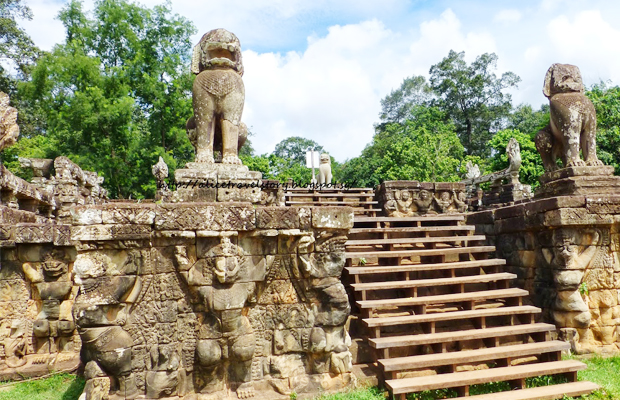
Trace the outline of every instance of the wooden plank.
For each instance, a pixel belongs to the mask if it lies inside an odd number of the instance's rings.
[[[388,228],[384,227],[378,228],[352,228],[349,232],[349,234],[364,233],[396,233],[419,232],[438,232],[475,231],[475,226],[471,225],[457,225],[453,226],[429,226],[407,227]]]
[[[286,201],[286,205],[346,205],[353,206],[370,205],[374,205],[379,203],[376,201],[323,201],[320,200],[316,201]]]
[[[423,216],[401,217],[372,217],[358,218],[354,221],[359,223],[370,222],[422,222],[445,221],[464,221],[464,214],[449,214],[447,215],[431,215]]]
[[[579,381],[554,385],[518,390],[509,391],[479,395],[455,398],[452,400],[543,400],[563,399],[565,397],[576,397],[587,394],[600,389],[601,387],[594,383],[586,381]]]
[[[495,252],[495,246],[474,246],[470,247],[459,247],[435,249],[398,250],[373,251],[345,252],[345,258],[374,257],[386,258],[397,257],[428,256],[456,254],[486,253]]]
[[[363,309],[372,308],[376,308],[394,306],[398,307],[403,306],[408,306],[451,303],[469,301],[479,301],[491,299],[497,299],[528,296],[528,291],[522,289],[514,288],[512,289],[505,289],[481,291],[475,292],[415,297],[405,298],[373,300],[357,301],[358,306]]]
[[[391,380],[384,382],[393,394],[407,393],[446,388],[520,379],[525,378],[543,375],[551,375],[572,372],[582,370],[588,368],[584,363],[574,360],[552,362],[495,368],[483,370],[469,371],[411,378]]]
[[[458,242],[481,241],[486,239],[486,235],[457,236],[420,237],[395,238],[389,239],[368,239],[348,240],[345,244],[346,246],[365,245],[397,244],[426,243],[439,243]]]
[[[375,196],[371,193],[337,193],[331,192],[333,193],[313,192],[306,192],[304,193],[286,193],[285,196],[288,197],[309,197],[322,198],[320,197],[329,198],[337,197],[348,198],[364,198],[364,199]]]
[[[461,331],[426,334],[408,335],[396,336],[377,338],[368,338],[371,347],[379,349],[442,343],[481,339],[492,337],[498,337],[555,331],[555,325],[544,323],[535,323],[533,324],[527,324],[511,326],[507,326],[479,329],[473,329]]]
[[[512,279],[516,279],[517,275],[510,273],[503,272],[493,274],[477,275],[449,278],[421,279],[417,280],[373,282],[350,284],[356,291],[367,290],[380,290],[406,288],[419,287],[441,286],[457,284],[480,283]]]
[[[399,272],[410,272],[434,270],[459,269],[492,266],[499,266],[507,264],[505,259],[487,259],[485,260],[481,260],[457,262],[449,262],[438,264],[415,264],[405,265],[383,266],[367,266],[345,267],[349,273],[353,275],[374,274],[379,274]]]
[[[399,371],[415,369],[435,367],[445,365],[458,365],[484,361],[523,357],[553,352],[557,352],[570,349],[570,344],[567,342],[557,341],[539,342],[513,345],[461,351],[413,356],[379,360],[378,361],[386,372]]]
[[[487,317],[523,314],[531,314],[540,313],[542,309],[532,306],[517,306],[513,307],[503,307],[487,309],[480,309],[461,311],[432,313],[428,314],[391,317],[379,317],[362,319],[368,327],[377,327],[432,322],[454,320]]]

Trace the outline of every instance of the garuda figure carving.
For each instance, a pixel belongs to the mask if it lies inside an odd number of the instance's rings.
[[[242,78],[243,72],[242,56],[239,40],[234,34],[224,29],[214,29],[205,34],[194,48],[192,63],[192,73],[197,74],[193,86],[193,104],[194,116],[189,119],[186,125],[189,137],[196,150],[196,162],[203,163],[214,163],[214,151],[220,151],[222,156],[222,164],[241,164],[238,154],[238,150],[243,144],[247,136],[247,127],[241,121],[245,95]]]
[[[564,167],[585,166],[602,166],[603,164],[596,156],[596,114],[593,104],[584,94],[584,88],[578,67],[567,64],[553,64],[547,72],[542,93],[550,100],[550,124],[538,133],[535,139],[537,148],[541,156],[545,170],[550,171],[559,169],[556,163],[558,157],[562,160]],[[583,161],[580,157],[580,148],[583,154]]]

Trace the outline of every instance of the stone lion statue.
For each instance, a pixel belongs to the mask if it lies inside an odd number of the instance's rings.
[[[214,151],[220,151],[222,158],[221,162],[225,164],[242,164],[237,154],[247,137],[247,127],[241,121],[245,97],[244,86],[242,79],[243,71],[242,56],[239,39],[232,33],[224,29],[215,29],[206,33],[194,48],[192,60],[192,72],[197,75],[193,85],[193,104],[194,116],[188,120],[186,126],[190,140],[196,149],[196,162],[203,163],[215,163]]]
[[[546,171],[552,171],[558,169],[556,161],[560,157],[564,167],[585,166],[600,166],[604,164],[597,158],[596,149],[596,114],[593,104],[584,94],[584,88],[580,72],[577,66],[566,64],[553,64],[547,72],[544,83],[543,92],[550,102],[550,124],[542,130],[537,133],[535,141]],[[580,157],[580,149],[583,155],[583,161]]]

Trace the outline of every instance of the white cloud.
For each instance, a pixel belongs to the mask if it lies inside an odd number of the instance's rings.
[[[521,20],[522,14],[519,10],[513,9],[507,9],[501,11],[495,15],[493,19],[495,22],[506,23],[506,22],[511,23],[517,22]]]
[[[195,1],[173,0],[172,11],[193,20],[198,30],[195,41],[205,32],[216,27],[225,27],[238,35],[244,50],[246,97],[244,119],[256,134],[252,139],[259,153],[271,152],[279,141],[293,135],[306,137],[317,141],[339,160],[357,156],[371,140],[380,110],[380,100],[400,85],[405,76],[428,75],[429,68],[447,55],[449,50],[465,51],[468,63],[484,52],[496,52],[499,58],[497,74],[512,70],[523,79],[518,89],[512,91],[515,104],[526,102],[536,107],[546,101],[541,92],[542,82],[547,68],[554,62],[571,63],[580,66],[586,85],[608,79],[620,84],[620,53],[616,51],[620,38],[620,2],[605,0],[525,0],[510,10],[481,0],[446,1],[450,8],[404,0],[391,0],[387,3],[373,0],[273,0],[210,2],[197,6]],[[64,27],[54,19],[63,3],[46,0],[29,0],[36,19],[25,25],[36,43],[45,49],[64,39]],[[142,4],[151,7],[162,0],[141,0]],[[91,9],[93,0],[86,0],[85,9]]]

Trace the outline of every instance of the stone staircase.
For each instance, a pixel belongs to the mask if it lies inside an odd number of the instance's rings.
[[[349,206],[353,208],[355,215],[375,216],[381,209],[377,207],[378,203],[374,198],[374,190],[370,188],[325,189],[315,190],[304,188],[289,188],[285,193],[285,202],[286,206]]]
[[[527,304],[528,291],[510,287],[516,275],[502,271],[506,260],[492,258],[496,248],[484,245],[485,235],[476,235],[474,226],[465,225],[463,215],[437,215],[401,218],[367,216],[359,215],[347,241],[347,263],[345,280],[349,281],[348,289],[355,305],[353,313],[358,315],[382,374],[382,381],[391,394],[405,400],[406,394],[437,389],[454,389],[460,397],[483,400],[552,399],[589,393],[599,387],[594,383],[577,381],[577,372],[587,366],[575,360],[561,361],[561,351],[570,349],[568,343],[549,339],[555,325],[535,322],[540,309]],[[470,386],[492,382],[506,382],[512,390],[469,397]],[[567,383],[526,389],[526,379],[546,375],[564,375]]]

